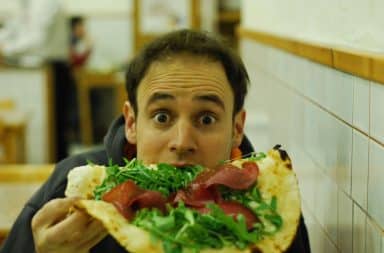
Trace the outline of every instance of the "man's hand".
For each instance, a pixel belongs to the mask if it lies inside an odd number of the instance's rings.
[[[69,210],[77,199],[73,198],[64,198],[62,199],[54,199],[44,205],[35,215],[32,220],[32,230],[36,251],[38,253],[73,253],[71,252],[84,253],[89,252],[89,250],[108,234],[107,232],[100,222],[94,219],[88,215],[80,211],[76,210],[73,213],[69,214]]]

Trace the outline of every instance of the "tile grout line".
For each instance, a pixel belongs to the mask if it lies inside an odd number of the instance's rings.
[[[329,233],[325,228],[326,227],[321,226],[321,225],[315,214],[313,212],[309,207],[307,203],[305,202],[304,201],[307,211],[307,212],[315,222],[317,226],[323,234],[328,240],[330,242],[331,242],[334,247],[339,251],[339,246],[338,248],[337,242],[334,242]]]
[[[298,95],[308,101],[317,106],[324,111],[328,113],[332,116],[348,126],[357,131],[371,140],[372,140],[384,148],[384,143],[372,136],[371,136],[359,128],[341,118],[341,117],[337,115],[333,112],[326,108],[322,105],[311,98],[303,94],[303,93],[292,87],[283,80],[273,75],[264,69],[260,68],[261,71],[267,74],[273,78],[273,79],[277,80],[282,83],[284,83],[283,85],[279,84],[278,85],[283,87]]]
[[[354,125],[347,122],[343,119],[320,104],[309,97],[303,94],[294,88],[290,86],[284,81],[267,71],[258,64],[255,64],[260,68],[258,69],[274,79],[285,84],[276,84],[287,89],[311,103],[315,105],[335,118],[363,135],[368,138],[370,142],[375,142],[380,146],[384,148],[384,143],[371,136]],[[377,223],[375,219],[368,213],[368,197],[367,200],[367,209],[361,208],[364,212],[369,220],[374,224],[377,229],[383,233],[384,231]],[[358,204],[353,198],[353,197],[348,195],[343,189],[340,190],[344,193],[347,194],[354,203]],[[370,124],[371,110],[369,110],[369,127],[370,129]],[[310,155],[311,159],[315,164],[320,165],[314,161],[313,157]],[[368,145],[368,157],[370,153],[370,145]],[[324,174],[329,175],[322,169]],[[369,99],[371,97],[369,92]],[[368,179],[369,177],[369,170],[368,172]],[[368,189],[367,191],[367,197],[368,195]],[[369,163],[369,158],[367,162]],[[361,207],[360,205],[357,206]],[[322,168],[322,166],[319,167]],[[368,182],[367,185],[368,188]],[[336,184],[339,187],[340,186]],[[371,108],[371,103],[370,106]]]
[[[351,248],[353,253],[354,251],[354,242],[355,228],[354,224],[355,220],[354,214],[355,216],[355,209],[353,197],[353,191],[352,186],[353,186],[352,182],[353,174],[352,176],[353,171],[352,170],[353,164],[354,144],[354,132],[352,128],[351,140],[351,144],[350,163],[350,196],[349,196],[352,203],[352,223],[351,225],[352,229]],[[357,78],[353,76],[352,97],[352,123],[354,123],[355,119],[355,95],[357,82]]]

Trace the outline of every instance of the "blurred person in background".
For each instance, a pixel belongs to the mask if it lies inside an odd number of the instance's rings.
[[[0,30],[0,58],[4,64],[23,67],[41,67],[45,65],[49,65],[53,75],[54,105],[55,134],[56,150],[56,160],[60,160],[67,156],[68,142],[66,139],[69,114],[67,109],[67,105],[73,103],[70,100],[70,89],[67,89],[67,84],[70,83],[70,73],[68,60],[69,50],[68,42],[69,32],[67,18],[64,12],[62,0],[19,0],[19,4],[20,8],[19,12],[6,22],[4,28]]]
[[[92,51],[93,47],[93,42],[91,38],[87,33],[84,18],[80,16],[76,16],[71,18],[70,23],[71,28],[70,45],[70,62],[72,68],[76,68],[83,67],[86,63]]]
[[[70,149],[69,145],[79,142],[80,138],[79,133],[80,133],[79,112],[79,108],[78,104],[76,83],[77,79],[77,72],[81,71],[82,68],[85,67],[90,56],[93,48],[93,43],[91,39],[86,30],[85,21],[82,16],[72,16],[69,21],[70,32],[69,37],[69,62],[71,73],[71,79],[67,86],[68,100],[72,102],[66,106],[67,110],[67,128],[66,135],[65,139],[67,143],[67,149]]]

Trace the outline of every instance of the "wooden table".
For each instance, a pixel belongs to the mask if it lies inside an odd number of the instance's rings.
[[[0,165],[0,198],[3,203],[0,208],[0,245],[7,235],[12,225],[26,202],[51,174],[54,168],[54,164],[34,165],[28,165],[15,164],[11,165]]]

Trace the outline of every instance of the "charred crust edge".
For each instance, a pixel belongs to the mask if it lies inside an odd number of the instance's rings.
[[[251,251],[253,253],[261,253],[263,252],[259,249],[255,247],[256,248],[252,248]]]
[[[288,159],[289,161],[290,159],[290,158],[288,154],[285,150],[281,149],[282,146],[279,144],[278,144],[274,146],[273,149],[278,151],[282,160],[285,161]]]

